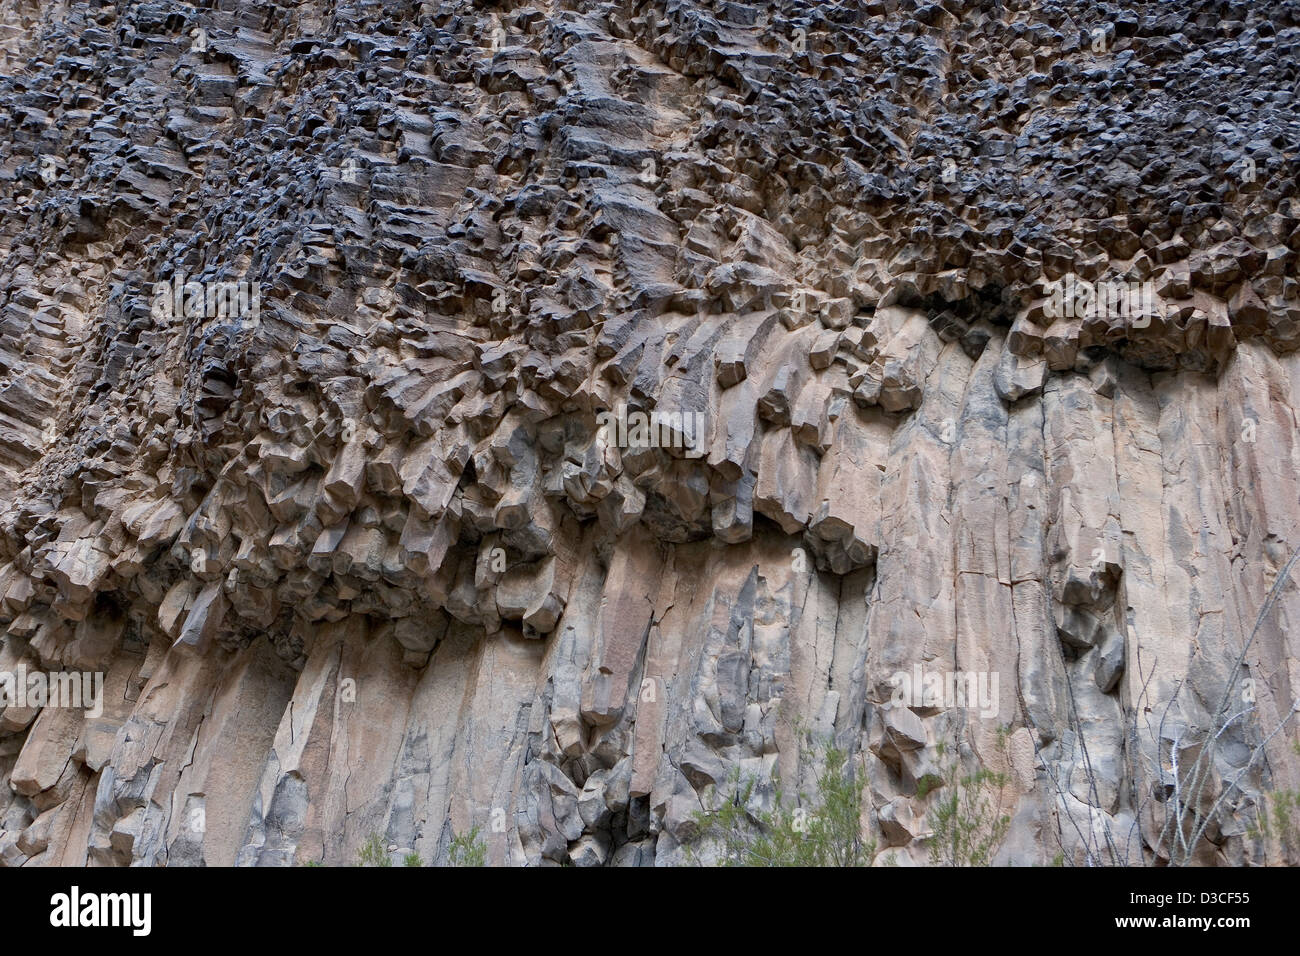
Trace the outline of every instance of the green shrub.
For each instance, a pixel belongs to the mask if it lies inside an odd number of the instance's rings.
[[[1008,782],[1007,774],[1001,772],[995,773],[983,767],[970,774],[963,773],[957,747],[949,748],[943,740],[935,744],[940,768],[940,784],[930,786],[925,779],[918,783],[917,799],[924,799],[930,791],[939,793],[929,812],[929,821],[933,834],[930,840],[931,864],[954,867],[990,865],[1007,834],[1011,821],[1010,815],[1000,814],[1002,793]],[[999,729],[997,751],[1005,757],[1007,731]]]
[[[391,867],[392,862],[387,852],[384,842],[378,834],[372,834],[362,845],[358,852],[358,866]]]
[[[474,826],[467,833],[455,836],[452,841],[449,850],[449,864],[454,867],[482,867],[486,866],[487,847],[480,837],[480,830],[479,826]]]
[[[727,790],[716,808],[694,814],[702,838],[719,839],[722,851],[721,866],[818,866],[853,867],[869,865],[875,850],[875,841],[864,841],[861,834],[862,780],[855,778],[846,753],[828,742],[821,745],[822,767],[817,780],[816,808],[790,807],[777,786],[773,809],[759,813],[756,820],[746,808],[756,783],[753,779],[742,781],[737,770],[729,780]]]
[[[1281,789],[1268,794],[1261,795],[1259,811],[1255,823],[1248,828],[1248,836],[1267,845],[1274,838],[1284,853],[1289,856],[1300,854],[1300,790]],[[1300,740],[1292,744],[1296,752],[1300,755]]]

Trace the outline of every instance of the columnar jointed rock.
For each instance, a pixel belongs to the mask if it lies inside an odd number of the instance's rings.
[[[481,826],[492,863],[660,865],[685,861],[703,796],[735,773],[808,785],[817,774],[798,725],[862,757],[879,860],[925,862],[939,741],[963,736],[962,757],[1010,771],[1008,862],[1167,856],[1161,805],[1180,798],[1167,756],[1201,747],[1225,688],[1249,687],[1249,715],[1224,734],[1207,799],[1225,798],[1198,861],[1281,860],[1245,834],[1266,790],[1298,784],[1291,726],[1245,762],[1300,689],[1297,589],[1289,583],[1238,665],[1257,613],[1300,538],[1300,433],[1291,399],[1300,381],[1297,65],[1300,25],[1293,3],[1012,3],[631,1],[401,2],[41,7],[0,0],[0,622],[0,671],[104,671],[100,713],[12,700],[0,712],[0,770],[12,789],[0,817],[0,863],[349,863],[369,835],[444,862],[453,835]],[[896,700],[900,685],[928,673],[989,678],[987,700]]]

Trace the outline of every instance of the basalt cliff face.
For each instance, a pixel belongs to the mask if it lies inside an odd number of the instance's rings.
[[[1300,4],[1190,1],[1180,3],[644,0],[99,3],[0,1],[0,672],[10,675],[0,726],[0,862],[7,866],[349,864],[375,835],[392,853],[444,864],[454,838],[478,827],[490,864],[670,865],[719,859],[700,817],[739,778],[758,819],[777,789],[815,809],[820,742],[834,742],[863,788],[861,828],[878,864],[935,861],[936,804],[956,786],[947,761],[1004,775],[988,797],[1009,822],[993,851],[999,864],[1297,863],[1286,834],[1254,832],[1271,796],[1300,785],[1292,712],[1300,692],[1300,595],[1287,563],[1300,543],[1299,117]],[[77,707],[57,675],[42,696],[29,681],[43,674],[103,674],[100,698]]]

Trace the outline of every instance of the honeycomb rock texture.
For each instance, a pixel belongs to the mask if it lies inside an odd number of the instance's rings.
[[[947,760],[1004,775],[988,799],[1008,820],[997,863],[1297,864],[1295,844],[1253,832],[1272,794],[1299,786],[1300,594],[1288,563],[1300,543],[1300,198],[1300,2],[618,0],[120,3],[0,1],[0,673],[102,675],[97,706],[7,695],[0,720],[0,865],[345,865],[376,835],[391,853],[446,864],[453,839],[479,828],[490,865],[671,866],[721,858],[700,814],[742,778],[756,820],[781,791],[811,810],[826,742],[849,754],[875,864],[930,865]]]

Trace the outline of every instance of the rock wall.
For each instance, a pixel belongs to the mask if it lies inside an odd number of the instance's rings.
[[[730,2],[726,0],[129,4],[0,2],[0,673],[103,674],[98,707],[8,697],[0,717],[0,864],[272,865],[352,863],[368,838],[442,864],[456,835],[480,827],[491,864],[671,865],[717,858],[697,816],[735,774],[758,781],[751,809],[772,806],[774,783],[813,806],[819,740],[845,748],[867,794],[862,824],[880,863],[928,864],[942,754],[1008,775],[996,799],[1011,821],[999,863],[1294,863],[1294,847],[1250,835],[1267,793],[1300,785],[1292,712],[1300,695],[1300,596],[1287,564],[1300,542],[1300,311],[1296,95],[1300,8],[1295,2]],[[931,674],[980,693],[898,697]],[[1171,809],[1201,835],[1181,850],[1168,827]]]

